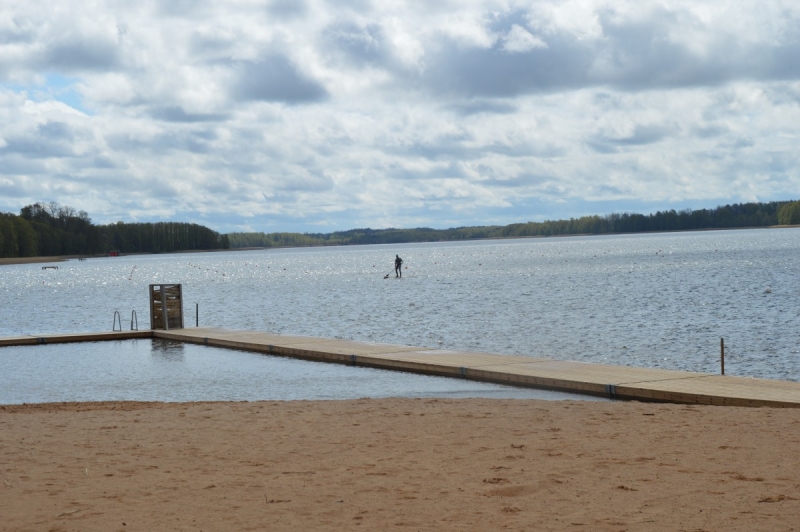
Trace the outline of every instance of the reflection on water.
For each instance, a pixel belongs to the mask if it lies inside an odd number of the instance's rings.
[[[0,348],[0,404],[38,403],[42,402],[118,400],[179,402],[186,401],[318,400],[393,397],[468,397],[560,399],[587,399],[583,396],[554,392],[523,389],[470,381],[283,358],[253,353],[159,340],[132,340],[113,342],[100,342]]]
[[[164,339],[152,340],[151,354],[154,360],[168,362],[184,362],[185,358],[184,354],[185,350],[184,343],[182,342]]]

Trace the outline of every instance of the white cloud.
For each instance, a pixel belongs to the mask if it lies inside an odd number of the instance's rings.
[[[13,212],[34,201],[58,201],[89,212],[96,222],[162,217],[195,221],[213,217],[219,229],[309,230],[418,225],[439,226],[502,223],[614,211],[615,205],[714,206],[720,202],[787,199],[800,190],[800,158],[796,149],[800,128],[800,6],[779,0],[700,3],[683,0],[652,2],[597,0],[471,1],[385,3],[361,1],[140,3],[99,1],[88,12],[84,2],[64,0],[55,14],[43,0],[5,4],[0,17],[0,209]],[[565,205],[583,205],[584,212],[564,211]]]
[[[509,52],[526,52],[538,48],[547,48],[547,44],[540,38],[533,35],[525,29],[515,23],[504,39],[503,49]]]

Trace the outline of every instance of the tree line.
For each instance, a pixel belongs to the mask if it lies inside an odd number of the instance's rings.
[[[395,229],[357,229],[327,233],[267,233],[259,232],[220,234],[202,225],[176,222],[93,224],[87,213],[54,202],[33,204],[22,208],[19,215],[0,213],[0,257],[18,257],[107,254],[111,249],[125,253],[160,253],[180,251],[257,247],[292,247],[451,241],[496,238],[625,233],[754,227],[781,225],[800,225],[800,200],[784,202],[746,203],[721,206],[714,209],[660,211],[647,215],[632,213],[587,216],[565,220],[519,223],[502,226],[484,226],[460,227],[440,230],[431,228]]]
[[[73,255],[93,255],[106,254],[113,250],[123,253],[158,253],[191,250],[225,249],[230,248],[227,235],[222,235],[206,227],[196,224],[169,222],[145,223],[118,223],[106,225],[94,225],[85,211],[76,211],[71,207],[51,202],[33,204],[22,208],[19,215],[0,213],[0,257],[23,257]]]
[[[725,205],[713,209],[660,211],[647,215],[632,213],[613,214],[602,216],[596,215],[552,221],[519,223],[502,226],[486,226],[460,227],[440,230],[428,228],[400,229],[357,229],[328,233],[270,233],[256,232],[228,234],[231,248],[260,247],[291,247],[452,241],[495,238],[550,236],[588,234],[603,234],[712,229],[722,229],[800,224],[800,201],[749,203]]]

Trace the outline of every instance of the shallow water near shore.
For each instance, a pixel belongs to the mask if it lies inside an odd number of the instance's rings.
[[[195,325],[195,303],[199,308],[199,325],[451,349],[718,373],[721,336],[725,338],[727,374],[800,381],[800,228],[575,237],[424,244],[361,246],[139,256],[71,261],[59,264],[59,270],[42,270],[40,265],[16,265],[0,267],[0,335],[111,330],[114,311],[120,312],[125,330],[135,309],[140,328],[149,327],[148,288],[149,283],[183,283],[186,327]],[[394,277],[393,260],[396,253],[406,261],[402,280]]]
[[[574,394],[519,388],[465,380],[307,361],[156,339],[9,347],[0,347],[0,404],[44,403],[70,401],[150,401],[173,402],[209,401],[318,400],[400,397],[531,399],[555,400],[574,399],[604,400]]]

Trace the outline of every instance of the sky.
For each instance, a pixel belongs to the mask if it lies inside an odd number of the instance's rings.
[[[87,212],[95,223],[169,221],[200,223],[217,231],[326,232],[356,228],[441,228],[551,220],[596,214],[710,208],[730,203],[800,199],[800,4],[795,0],[553,0],[514,1],[226,0],[58,0],[0,0],[0,212],[18,213],[25,204],[54,201]]]

